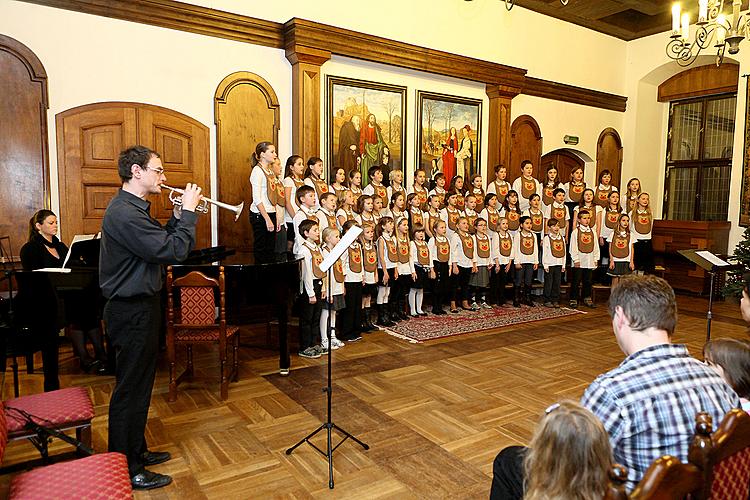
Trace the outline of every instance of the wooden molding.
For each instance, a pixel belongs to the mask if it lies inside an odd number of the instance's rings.
[[[627,97],[617,95],[556,82],[530,77],[526,77],[522,93],[528,95],[578,104],[621,112],[626,110]]]
[[[508,166],[510,158],[510,150],[511,106],[512,100],[520,91],[520,87],[513,87],[505,85],[486,85],[486,93],[489,98],[489,107],[488,166],[487,170],[488,182],[494,181],[494,167],[499,164]]]
[[[707,95],[737,92],[739,77],[739,64],[722,64],[719,68],[712,64],[688,69],[673,76],[658,86],[658,102],[665,102]]]
[[[292,63],[292,141],[293,151],[305,158],[320,156],[320,150],[321,82],[321,65],[331,58],[331,53],[325,50],[298,44],[290,44],[285,50],[287,59]]]
[[[33,51],[19,41],[7,36],[0,34],[0,50],[12,54],[21,62],[26,66],[29,73],[30,81],[39,83],[41,90],[41,99],[45,109],[49,109],[48,92],[48,84],[46,71],[41,62]],[[46,114],[45,116],[45,124],[46,122]]]

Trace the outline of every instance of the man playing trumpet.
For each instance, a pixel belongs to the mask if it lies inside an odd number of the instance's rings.
[[[123,186],[108,205],[103,219],[100,258],[100,284],[105,300],[104,318],[109,337],[116,354],[116,381],[109,405],[109,450],[122,453],[127,457],[132,486],[136,489],[158,488],[171,483],[171,477],[149,471],[144,466],[160,464],[171,458],[169,452],[148,452],[145,439],[145,429],[156,369],[161,312],[160,293],[163,283],[162,265],[184,261],[195,244],[196,207],[202,199],[201,188],[189,182],[183,191],[181,208],[175,207],[174,214],[165,226],[150,216],[148,195],[161,193],[161,186],[166,180],[161,160],[157,153],[143,146],[133,146],[119,155],[118,170]]]

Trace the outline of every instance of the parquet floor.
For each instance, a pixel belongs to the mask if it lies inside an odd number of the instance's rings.
[[[334,422],[370,445],[369,452],[348,440],[334,453],[335,490],[328,490],[326,461],[306,444],[287,457],[284,451],[325,421],[325,359],[305,360],[292,356],[293,371],[287,378],[276,375],[277,357],[273,351],[246,347],[241,352],[240,382],[230,385],[228,401],[220,401],[214,372],[201,367],[213,367],[212,351],[198,355],[196,378],[181,385],[176,403],[166,402],[166,367],[160,366],[146,436],[151,448],[171,451],[174,460],[152,469],[172,475],[175,483],[164,489],[136,494],[137,499],[356,498],[486,498],[490,487],[492,459],[503,446],[527,443],[540,413],[551,403],[566,398],[577,399],[595,376],[617,365],[623,357],[613,337],[606,309],[602,306],[589,314],[413,345],[380,332],[367,335],[364,340],[334,352]],[[107,407],[114,379],[78,374],[68,350],[64,352],[62,384],[91,386],[97,416],[93,422],[95,449],[106,450]],[[699,356],[705,335],[705,299],[679,297],[681,317],[674,341],[688,343],[692,353]],[[718,303],[714,309],[713,336],[746,337],[748,332],[735,304]],[[26,442],[10,443],[3,462],[4,466],[35,458],[37,452]],[[22,375],[22,394],[41,391],[41,374]],[[0,475],[0,495],[6,495],[11,474]],[[10,371],[4,381],[4,396],[12,394]],[[322,432],[315,441],[323,449],[325,445]],[[65,451],[58,443],[52,449]]]

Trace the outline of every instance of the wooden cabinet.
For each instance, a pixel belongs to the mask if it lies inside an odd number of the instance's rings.
[[[710,284],[709,275],[677,252],[686,249],[707,250],[715,254],[727,255],[730,222],[711,222],[660,220],[655,220],[652,237],[656,262],[657,266],[661,265],[666,269],[664,277],[674,289],[703,294],[708,294]],[[721,285],[717,282],[717,290]]]

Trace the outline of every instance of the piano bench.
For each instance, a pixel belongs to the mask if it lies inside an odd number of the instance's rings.
[[[53,427],[60,431],[75,429],[77,440],[90,447],[91,443],[91,421],[95,415],[92,402],[87,389],[82,387],[72,387],[49,392],[24,396],[4,401],[8,441],[23,439],[34,439],[43,447],[40,451],[42,458],[46,458],[46,439],[37,440],[38,436],[34,430],[26,427],[25,413],[39,425],[45,427]]]

